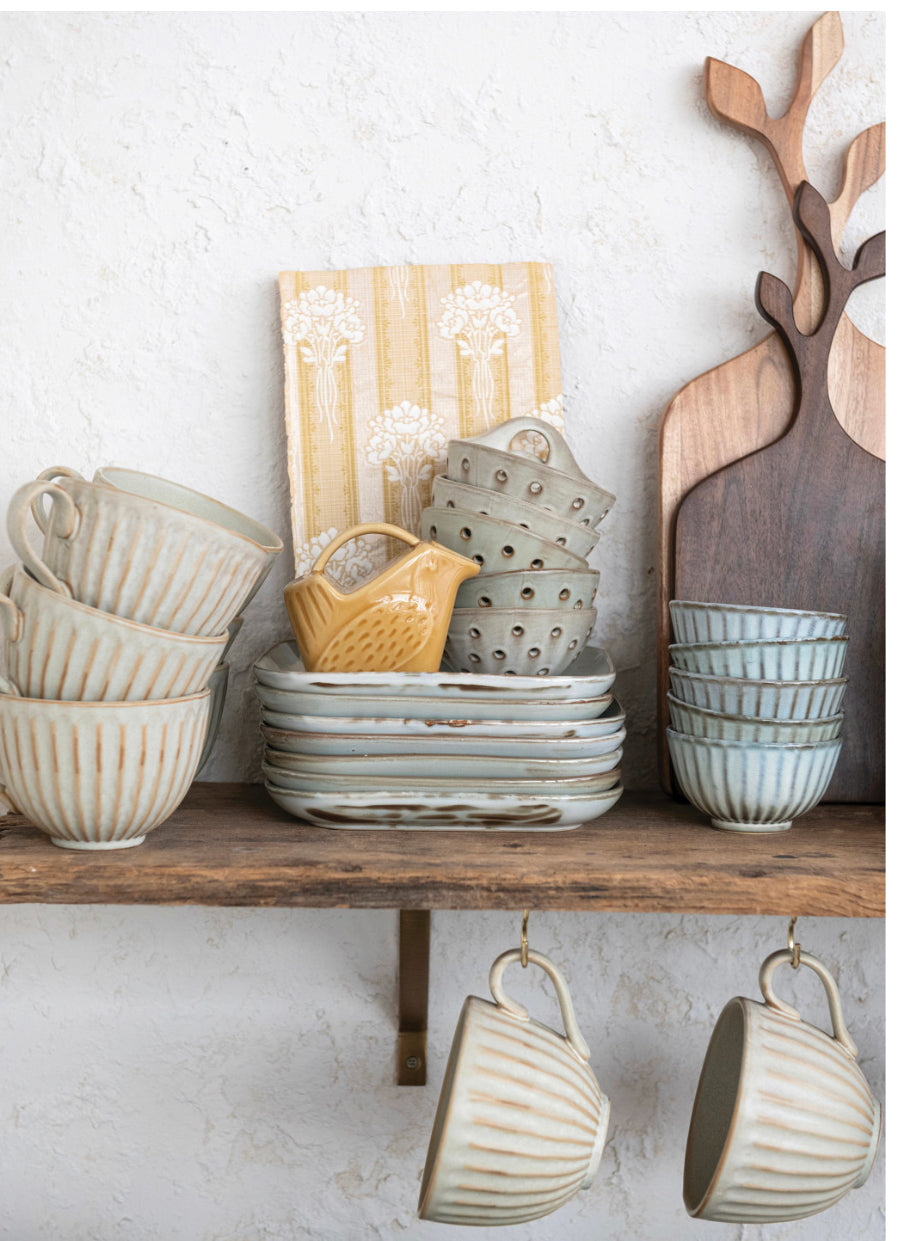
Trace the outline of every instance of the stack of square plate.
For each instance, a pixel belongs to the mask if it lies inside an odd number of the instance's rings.
[[[256,691],[262,706],[265,784],[272,798],[289,813],[320,826],[367,829],[375,827],[486,830],[508,829],[555,830],[577,827],[609,810],[621,797],[620,768],[625,714],[611,692],[616,671],[605,651],[588,646],[564,676],[511,676],[462,673],[306,673],[295,643],[284,641],[255,664]]]

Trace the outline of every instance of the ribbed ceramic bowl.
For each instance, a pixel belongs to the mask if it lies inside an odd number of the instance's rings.
[[[589,480],[581,471],[562,436],[548,424],[536,418],[522,417],[507,421],[480,436],[465,440],[449,440],[447,475],[454,480],[494,491],[544,507],[570,520],[595,527],[607,514],[616,500],[614,495]],[[509,446],[520,436],[529,433],[541,436],[550,448],[545,462],[531,452],[520,453],[509,451]]]
[[[79,850],[103,850],[138,846],[148,832],[166,820],[182,801],[197,771],[208,727],[210,692],[206,690],[188,697],[144,702],[65,702],[0,695],[0,778],[9,790],[14,804],[58,846]]]
[[[668,728],[667,735],[672,765],[681,789],[691,803],[710,817],[713,826],[741,832],[774,832],[790,828],[793,819],[813,808],[822,798],[832,777],[842,744],[841,739],[812,743],[756,743],[693,737]]]
[[[435,507],[446,507],[461,512],[476,513],[501,519],[518,525],[554,542],[583,557],[587,557],[600,538],[600,532],[589,526],[573,522],[529,502],[486,489],[455,481],[440,475],[434,480],[431,504]]]
[[[687,643],[729,641],[757,639],[781,639],[842,636],[846,632],[847,617],[843,614],[787,609],[672,600],[669,605],[673,638],[676,643]]]
[[[756,742],[812,742],[832,740],[839,736],[843,718],[842,714],[819,720],[771,720],[729,715],[683,703],[669,693],[668,698],[670,719],[673,727],[679,732],[701,737]]]
[[[683,644],[670,644],[669,651],[673,665],[687,671],[729,677],[774,680],[822,680],[840,677],[845,663],[848,638],[841,636],[830,638],[809,638],[785,640],[753,640]]]
[[[488,609],[455,609],[451,618],[444,655],[445,664],[456,671],[489,672],[501,671],[507,675],[558,675],[566,670],[583,648],[594,626],[597,614],[595,609],[526,609],[493,607]]]
[[[477,514],[465,514],[446,508],[428,507],[422,513],[420,534],[473,559],[489,573],[515,569],[587,569],[586,559],[513,523]]]
[[[210,677],[208,685],[210,693],[210,707],[208,727],[197,771],[198,776],[211,756],[217,737],[221,723],[226,697],[230,672],[230,665],[226,662],[217,666]]]
[[[458,609],[499,607],[532,608],[557,608],[580,609],[593,607],[599,580],[599,572],[591,570],[561,569],[523,570],[498,573],[480,573],[477,578],[462,583],[456,595],[455,605]]]
[[[669,673],[671,689],[677,698],[686,703],[730,715],[781,720],[819,719],[832,717],[839,712],[848,682],[846,678],[812,681],[778,681],[720,677],[683,671],[671,666]]]

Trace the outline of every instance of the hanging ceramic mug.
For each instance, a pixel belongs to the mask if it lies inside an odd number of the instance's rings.
[[[813,956],[802,952],[799,962],[814,971],[823,982],[829,1003],[833,1036],[802,1020],[797,1011],[777,998],[770,985],[775,968],[794,960],[790,950],[772,953],[762,965],[759,978],[764,1004],[738,996],[725,1005],[713,1032],[698,1085],[687,1142],[684,1176],[684,1201],[691,1216],[714,1221],[761,1224],[804,1218],[826,1209],[867,1179],[879,1145],[881,1110],[856,1062],[857,1050],[844,1023],[837,986],[828,969]]]
[[[474,1225],[504,1225],[524,1222],[549,1214],[592,1183],[606,1139],[610,1108],[589,1065],[589,1050],[578,1028],[566,982],[548,958],[530,951],[529,961],[543,969],[554,983],[563,1019],[564,1036],[531,1018],[524,1007],[506,996],[501,979],[509,963],[522,961],[519,949],[500,954],[490,970],[489,984],[495,1003],[470,995],[463,1005],[447,1065],[426,1160],[419,1203],[419,1216],[430,1221]]]

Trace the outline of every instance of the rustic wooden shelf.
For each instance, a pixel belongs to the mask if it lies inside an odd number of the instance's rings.
[[[714,831],[696,810],[659,794],[631,792],[603,818],[573,831],[492,833],[353,831],[314,828],[291,818],[272,803],[260,785],[197,783],[172,818],[133,850],[88,855],[57,848],[19,816],[0,817],[0,902],[144,904],[422,909],[534,909],[884,917],[885,807],[835,804],[817,807],[786,833],[749,836]]]

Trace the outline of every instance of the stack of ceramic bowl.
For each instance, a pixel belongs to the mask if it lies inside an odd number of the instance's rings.
[[[621,796],[620,770],[625,716],[613,695],[614,669],[605,651],[588,646],[566,675],[539,677],[472,676],[467,673],[306,673],[294,642],[283,642],[255,664],[256,690],[261,704],[266,788],[275,802],[290,813],[318,826],[340,828],[425,828],[554,830],[578,826],[609,810]]]
[[[672,600],[670,607],[672,628],[668,744],[673,768],[683,794],[719,828],[748,832],[773,832],[789,828],[792,820],[820,802],[831,779],[841,748],[841,705],[847,682],[842,675],[847,648],[846,617],[841,614]]]
[[[548,676],[563,673],[585,646],[596,619],[594,604],[599,574],[589,568],[586,558],[599,539],[598,525],[614,503],[614,496],[590,481],[579,468],[562,436],[547,423],[535,418],[515,418],[474,439],[449,441],[447,475],[435,478],[431,505],[422,514],[422,535],[468,556],[482,567],[478,577],[460,586],[447,638],[444,666],[456,671]],[[546,461],[529,451],[512,451],[512,444],[537,435],[549,446]]]
[[[131,470],[101,469],[90,482],[71,470],[55,468],[16,491],[8,509],[8,534],[23,563],[6,570],[0,583],[0,631],[5,639],[6,673],[0,684],[0,793],[61,846],[74,849],[113,849],[136,845],[171,814],[183,798],[211,744],[211,686],[215,683],[219,716],[229,667],[222,660],[239,627],[238,616],[261,584],[283,546],[277,536],[248,517],[183,486]],[[30,513],[45,537],[39,555],[30,544],[27,527]]]

